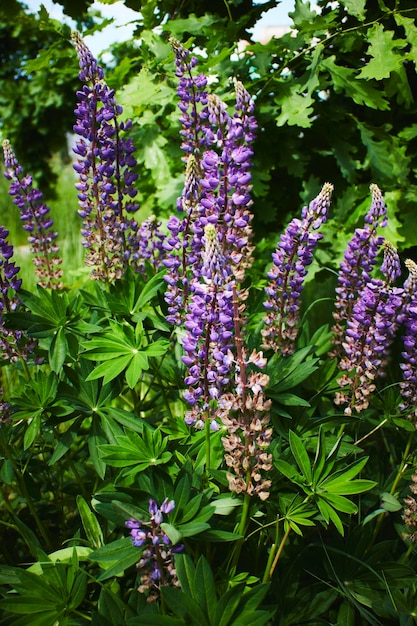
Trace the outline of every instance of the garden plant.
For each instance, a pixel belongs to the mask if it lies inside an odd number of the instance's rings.
[[[332,221],[334,182],[325,177],[306,203],[286,208],[291,218],[273,240],[254,231],[257,210],[253,192],[263,175],[255,169],[257,140],[266,132],[256,113],[263,94],[251,92],[237,76],[213,78],[195,41],[181,42],[172,24],[161,35],[146,31],[143,40],[168,69],[157,100],[176,92],[167,132],[175,122],[179,139],[157,140],[156,157],[164,148],[178,159],[163,204],[176,197],[169,210],[150,212],[163,194],[157,180],[158,161],[143,180],[153,199],[146,201],[135,144],[159,116],[143,108],[141,132],[126,114],[102,67],[76,30],[70,37],[79,63],[79,84],[74,97],[74,172],[85,266],[69,281],[52,212],[10,140],[4,137],[4,171],[10,194],[28,240],[37,286],[26,290],[8,228],[0,225],[0,503],[0,527],[3,557],[0,566],[0,623],[9,625],[182,626],[417,624],[417,468],[415,456],[417,409],[417,265],[411,254],[401,254],[398,215],[388,206],[379,180],[368,180],[368,198],[351,207],[356,223],[338,251]],[[417,30],[406,12],[386,10],[407,36],[393,46],[404,63],[416,54]],[[281,115],[312,115],[313,95],[326,101],[310,65],[310,94],[292,94],[293,109],[286,109],[282,90]],[[360,72],[369,79],[387,36],[380,22],[374,21],[370,57]],[[362,97],[385,109],[383,92],[364,81]],[[350,15],[363,22],[366,4],[345,2]],[[135,88],[149,89],[152,80],[143,73]],[[296,3],[300,28],[307,5]],[[250,48],[241,58],[260,58]],[[331,12],[320,17],[330,29]],[[334,72],[335,60],[322,61]]]

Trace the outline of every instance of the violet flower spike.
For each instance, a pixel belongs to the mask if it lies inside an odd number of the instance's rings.
[[[79,78],[85,83],[82,89],[77,92],[79,102],[75,111],[77,120],[73,130],[80,137],[73,151],[79,156],[74,168],[80,177],[77,187],[80,208],[79,214],[84,219],[82,233],[84,237],[83,245],[87,249],[86,264],[92,267],[92,277],[110,282],[122,276],[130,262],[131,255],[137,248],[137,223],[126,215],[136,211],[139,205],[133,200],[137,194],[134,184],[138,178],[134,170],[136,160],[133,155],[134,149],[131,139],[126,138],[122,135],[133,125],[131,121],[119,122],[118,118],[122,111],[122,107],[116,103],[113,90],[109,88],[104,79],[103,71],[77,32],[72,37],[79,57],[80,69]]]
[[[19,297],[19,292],[22,281],[19,277],[19,273],[20,269],[13,260],[13,248],[8,242],[9,231],[0,225],[0,356],[3,360],[8,361],[13,363],[22,357],[26,362],[36,347],[36,342],[27,338],[22,331],[8,329],[5,325],[4,318],[5,314],[10,313],[18,309],[21,304]],[[0,403],[4,413],[9,406],[8,402]]]
[[[385,244],[384,249],[384,259],[381,269],[386,276],[385,282],[379,279],[371,278],[362,290],[354,304],[351,317],[347,322],[347,328],[345,338],[342,344],[344,355],[340,360],[339,367],[346,372],[337,380],[343,389],[336,394],[335,404],[348,404],[344,411],[346,415],[351,415],[354,409],[358,414],[369,406],[370,397],[376,386],[375,380],[379,376],[383,375],[389,349],[399,325],[403,322],[404,289],[394,287],[389,283],[399,275],[399,259],[395,249],[391,244]]]
[[[149,504],[150,521],[146,522],[132,518],[124,523],[129,528],[133,545],[142,549],[141,557],[137,565],[140,575],[140,584],[137,591],[147,594],[147,602],[153,602],[159,598],[161,587],[166,586],[180,586],[175,571],[175,554],[184,550],[182,545],[173,546],[169,538],[162,529],[163,515],[172,512],[175,507],[175,501],[166,498],[160,507],[151,497]]]
[[[326,221],[333,187],[330,183],[326,183],[317,197],[302,212],[301,219],[295,218],[291,221],[280,241],[273,256],[273,267],[268,273],[269,283],[265,290],[268,297],[264,305],[268,312],[264,318],[265,327],[262,331],[263,343],[263,348],[269,348],[284,355],[293,353],[295,346],[295,341],[298,334],[300,299],[308,267],[312,262],[314,248],[323,235],[317,233],[317,229]]]
[[[184,325],[186,333],[182,340],[185,355],[182,359],[188,370],[184,383],[189,387],[184,393],[184,398],[192,408],[184,417],[187,424],[202,428],[206,420],[210,420],[212,430],[218,430],[217,423],[213,416],[212,400],[219,398],[229,383],[230,354],[233,346],[233,301],[232,283],[230,279],[230,269],[225,264],[216,227],[212,223],[205,226],[203,264],[201,271],[203,282],[200,277],[194,278],[190,286],[190,298]]]
[[[351,315],[354,304],[361,290],[370,279],[372,271],[376,264],[379,250],[384,240],[382,236],[377,236],[377,228],[387,226],[387,210],[380,189],[373,183],[370,187],[372,195],[372,201],[370,209],[365,218],[365,226],[356,230],[344,254],[344,258],[340,266],[336,293],[335,310],[333,314],[336,323],[333,327],[333,341],[335,346],[332,355],[336,356],[340,355],[341,350],[340,346],[344,336],[344,326]]]
[[[407,301],[404,306],[404,322],[403,349],[402,353],[403,361],[400,365],[402,372],[403,379],[400,383],[400,389],[402,400],[399,409],[407,413],[410,419],[417,424],[417,264],[413,261],[407,258],[405,264],[410,274],[404,284],[404,289],[407,295]]]
[[[5,166],[5,177],[11,181],[9,191],[14,203],[20,210],[20,217],[23,223],[23,227],[28,233],[28,241],[30,245],[39,285],[46,288],[62,288],[62,271],[60,267],[62,260],[58,253],[59,249],[56,243],[57,233],[52,230],[53,222],[49,215],[50,210],[48,206],[42,202],[42,193],[33,186],[33,181],[31,175],[23,175],[23,171],[15,156],[9,141],[5,139],[3,143]]]

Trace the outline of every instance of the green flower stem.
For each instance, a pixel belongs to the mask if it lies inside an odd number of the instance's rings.
[[[9,452],[9,448],[4,441],[2,436],[0,436],[0,445],[4,455],[9,461],[13,469],[20,492],[20,493],[26,502],[38,529],[48,549],[52,548],[48,534],[39,516],[33,501],[29,493],[23,476],[16,464],[14,459]]]
[[[208,415],[205,421],[205,436],[206,458],[206,472],[209,467],[210,467],[211,463],[211,442],[210,421],[208,417]]]
[[[277,552],[274,559],[271,567],[268,574],[268,579],[271,579],[278,562],[283,550],[288,537],[291,530],[291,527],[288,523],[288,527],[281,541]]]
[[[245,493],[243,501],[242,508],[241,516],[237,531],[241,538],[237,540],[235,544],[229,561],[230,565],[230,573],[234,573],[238,562],[243,545],[245,541],[245,536],[248,524],[249,513],[251,497],[248,493]]]

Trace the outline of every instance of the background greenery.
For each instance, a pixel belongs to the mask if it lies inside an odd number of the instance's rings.
[[[327,225],[326,239],[331,252],[322,251],[319,261],[324,264],[339,257],[368,200],[370,182],[376,182],[383,190],[389,206],[390,231],[387,237],[410,257],[417,242],[415,220],[417,124],[415,120],[417,79],[415,67],[417,52],[416,8],[412,1],[372,1],[318,2],[318,9],[311,9],[309,3],[296,0],[291,32],[264,45],[251,40],[249,31],[264,10],[278,3],[272,1],[259,5],[248,1],[179,3],[153,0],[125,2],[139,14],[133,40],[113,45],[113,61],[106,65],[107,82],[116,89],[127,114],[135,119],[135,142],[138,152],[141,205],[140,220],[151,213],[168,217],[182,184],[173,58],[167,39],[170,34],[197,48],[201,70],[219,83],[220,95],[227,100],[232,92],[231,77],[238,77],[256,99],[256,112],[260,128],[255,148],[254,181],[254,225],[257,238],[276,237],[291,214],[317,193],[326,179],[335,185],[332,220]],[[63,191],[51,164],[51,157],[68,159],[67,134],[71,131],[77,68],[75,53],[69,41],[69,28],[49,19],[45,9],[32,16],[15,0],[0,6],[0,101],[2,134],[8,137],[25,169],[36,177],[49,199]],[[89,2],[60,2],[84,34],[102,26],[100,18],[86,14]],[[12,212],[3,195],[0,206],[1,221],[10,226]],[[237,52],[237,44],[242,38],[249,42],[244,52]]]

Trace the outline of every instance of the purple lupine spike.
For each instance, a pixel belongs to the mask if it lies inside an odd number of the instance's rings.
[[[10,330],[5,327],[4,318],[5,314],[15,311],[20,306],[19,293],[22,281],[19,277],[19,268],[12,259],[13,257],[13,248],[8,242],[9,231],[0,225],[0,357],[6,361],[15,362],[22,357],[26,362],[35,348],[36,344],[33,340],[29,340],[20,330]],[[3,408],[8,407],[7,401]]]
[[[204,282],[198,277],[193,280],[190,286],[190,297],[184,324],[186,332],[181,342],[185,352],[183,360],[188,370],[185,382],[189,389],[183,395],[192,408],[186,415],[185,420],[187,424],[202,427],[205,421],[209,418],[213,430],[217,429],[217,424],[212,415],[211,400],[216,399],[222,394],[229,382],[230,353],[233,346],[233,294],[229,268],[225,265],[216,228],[212,223],[205,226],[205,248],[202,274]]]
[[[387,282],[394,283],[396,279],[400,277],[401,273],[401,267],[400,260],[397,249],[388,241],[384,241],[383,248],[383,262],[381,266],[381,271],[386,278]]]
[[[400,389],[402,401],[399,407],[400,411],[405,411],[413,422],[417,422],[417,264],[410,259],[406,259],[405,264],[409,272],[409,275],[404,284],[404,289],[407,295],[407,301],[404,307],[404,334],[402,338],[404,348],[402,352],[403,362],[399,364],[402,371],[403,380],[400,383]]]
[[[182,125],[182,130],[180,131],[183,141],[181,146],[186,154],[191,154],[198,155],[205,140],[204,136],[207,114],[207,91],[206,93],[207,79],[203,73],[195,77],[193,71],[198,63],[197,57],[190,55],[190,51],[185,49],[177,39],[172,36],[169,40],[173,48],[175,54],[176,72],[176,76],[180,79],[178,85],[177,92],[180,99],[179,108],[181,112],[180,121]]]
[[[138,177],[134,170],[136,162],[132,140],[123,136],[132,126],[131,120],[119,123],[118,118],[123,110],[114,97],[114,90],[110,89],[103,78],[103,71],[77,32],[72,37],[78,54],[80,67],[79,78],[85,83],[82,89],[77,92],[78,102],[75,112],[77,119],[74,129],[79,138],[73,151],[79,156],[74,168],[81,178],[76,185],[80,209],[79,214],[83,219],[83,244],[87,251],[86,264],[92,267],[92,278],[111,281],[122,276],[130,262],[131,255],[137,250],[137,223],[126,216],[138,210],[138,205],[134,200],[137,194],[135,183]]]
[[[132,518],[124,523],[129,528],[133,546],[143,548],[140,560],[137,565],[140,575],[140,583],[138,591],[147,595],[147,602],[153,602],[159,598],[161,587],[166,586],[179,586],[175,570],[174,555],[183,551],[184,546],[180,545],[173,546],[169,538],[162,529],[163,514],[167,514],[173,511],[175,507],[175,502],[166,498],[160,508],[153,499],[149,499],[149,511],[151,516],[149,522],[141,521]]]
[[[362,289],[353,306],[351,318],[347,320],[347,327],[344,341],[342,343],[344,354],[339,363],[339,368],[345,372],[338,381],[343,390],[336,394],[335,404],[347,404],[344,414],[351,415],[353,410],[359,413],[368,407],[371,394],[376,388],[375,378],[383,375],[389,350],[397,330],[404,319],[404,306],[406,294],[404,289],[393,287],[390,283],[398,277],[399,267],[398,255],[395,249],[390,243],[384,246],[384,259],[381,269],[386,276],[385,282],[379,279],[371,278]]]
[[[273,267],[268,273],[269,283],[265,290],[268,297],[264,305],[268,313],[264,316],[265,327],[262,331],[263,346],[285,354],[291,354],[294,350],[295,339],[298,333],[300,298],[308,268],[312,261],[314,248],[322,235],[316,232],[322,223],[326,220],[333,188],[332,184],[326,183],[317,197],[303,210],[301,219],[296,218],[292,220],[282,236],[273,257]]]
[[[181,99],[181,111],[185,112],[182,119],[183,129],[182,135],[187,138],[184,148],[189,155],[187,160],[186,179],[182,196],[178,201],[178,208],[186,215],[181,219],[171,219],[168,224],[170,235],[163,244],[170,253],[176,251],[176,260],[171,255],[163,261],[168,268],[166,279],[168,284],[166,298],[169,308],[169,321],[179,323],[183,321],[183,312],[187,310],[187,302],[191,294],[190,285],[194,278],[199,279],[202,271],[205,227],[209,224],[216,225],[224,259],[238,282],[243,282],[245,269],[251,262],[252,248],[249,244],[251,229],[250,169],[253,152],[248,144],[253,140],[256,123],[252,114],[254,106],[250,96],[239,82],[236,87],[237,93],[236,111],[233,117],[228,114],[225,104],[216,96],[200,90],[206,86],[206,80],[201,76],[193,83],[193,71],[197,62],[195,58],[189,59],[189,55],[175,39],[173,45],[176,56],[177,74],[180,78],[179,94]]]
[[[51,230],[53,223],[49,216],[49,207],[42,202],[42,193],[33,186],[32,176],[23,175],[23,171],[15,156],[9,141],[5,139],[3,143],[5,166],[5,176],[10,182],[9,194],[13,197],[13,201],[20,210],[20,216],[23,223],[23,227],[27,232],[39,285],[48,288],[61,288],[62,271],[60,267],[62,260],[58,253],[59,249],[56,243],[57,233]]]
[[[336,294],[335,309],[333,316],[336,324],[332,327],[334,348],[332,353],[335,357],[340,354],[340,348],[344,335],[344,326],[351,315],[354,304],[362,288],[370,279],[372,271],[376,264],[378,252],[385,238],[377,235],[377,228],[387,226],[387,210],[380,190],[374,183],[370,187],[372,195],[372,201],[370,209],[365,218],[365,228],[357,228],[344,254],[344,258],[340,265]]]

